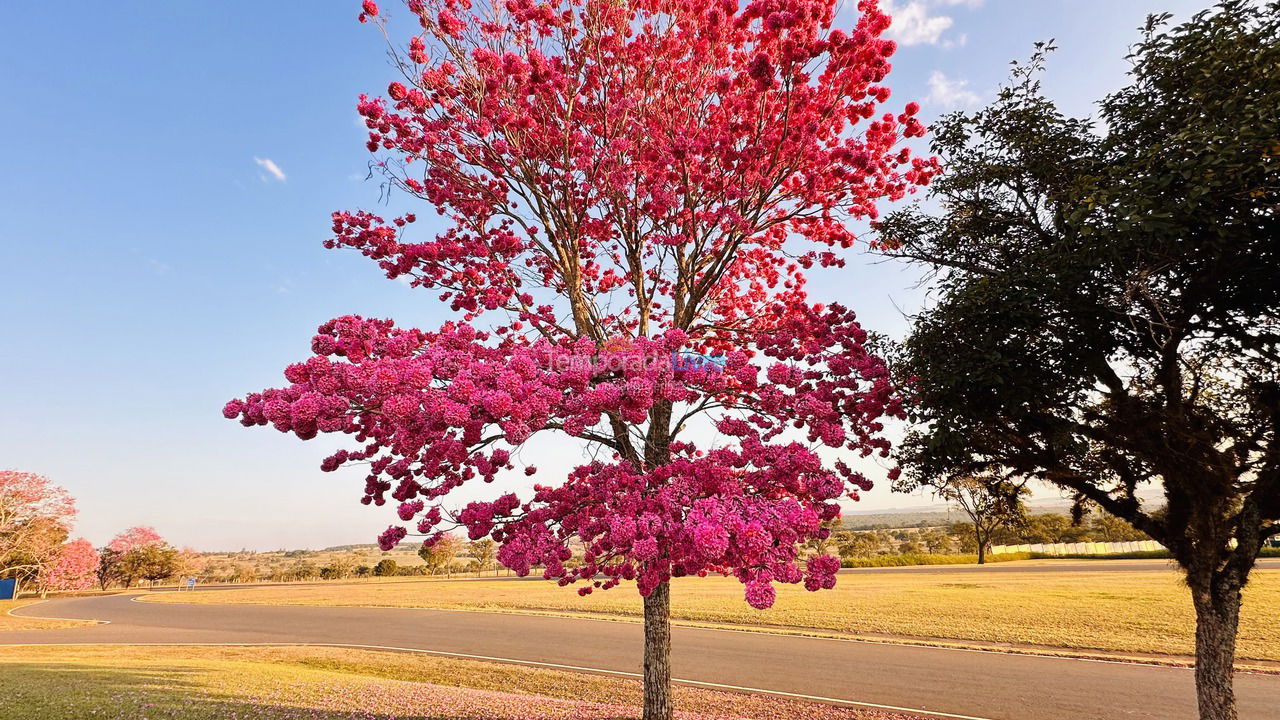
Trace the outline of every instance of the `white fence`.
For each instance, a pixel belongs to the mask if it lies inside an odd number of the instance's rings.
[[[990,554],[1012,553],[1038,553],[1052,555],[1099,555],[1121,553],[1157,551],[1166,549],[1156,541],[1114,542],[1053,543],[1013,545],[996,545],[991,547]]]

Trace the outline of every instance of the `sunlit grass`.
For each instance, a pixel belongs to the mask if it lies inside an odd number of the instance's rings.
[[[640,687],[637,681],[503,664],[420,655],[321,647],[6,647],[0,657],[0,719],[74,718],[211,720],[217,718],[292,720],[311,718],[506,720],[639,718]],[[908,720],[903,715],[831,707],[782,699],[678,687],[675,705],[686,720],[750,717],[783,720]]]

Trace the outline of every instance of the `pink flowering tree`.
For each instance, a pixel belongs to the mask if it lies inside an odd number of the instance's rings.
[[[754,607],[770,607],[777,583],[802,583],[810,590],[833,587],[839,563],[833,556],[802,557],[800,544],[822,536],[842,497],[856,498],[871,483],[848,463],[852,457],[888,454],[880,420],[901,412],[887,374],[850,309],[810,301],[803,273],[813,267],[839,267],[855,239],[848,222],[876,217],[878,202],[898,199],[937,173],[936,161],[912,157],[901,141],[924,134],[915,102],[888,106],[891,41],[880,38],[891,19],[865,0],[847,29],[837,29],[835,0],[758,0],[743,8],[735,0],[660,2],[410,0],[406,49],[390,44],[402,76],[379,98],[362,96],[358,106],[388,184],[443,216],[438,232],[418,231],[414,212],[387,219],[365,211],[335,213],[329,247],[352,249],[375,261],[387,276],[432,292],[458,316],[434,331],[396,327],[391,321],[348,316],[321,325],[309,358],[285,369],[286,385],[229,402],[224,415],[309,439],[321,433],[349,436],[351,445],[323,461],[323,470],[365,465],[364,504],[393,504],[398,520],[378,540],[388,550],[414,532],[429,546],[456,528],[500,544],[498,560],[521,575],[534,571],[584,594],[633,580],[645,601],[645,718],[670,718],[669,578],[714,573],[734,575]],[[522,491],[537,471],[515,461],[516,450],[558,433],[595,448],[594,460]],[[473,482],[503,485],[486,501],[450,505],[449,494]],[[372,1],[359,17],[395,33]],[[586,554],[568,564],[576,545]]]
[[[134,526],[119,533],[99,551],[99,562],[95,573],[103,590],[113,583],[119,584],[128,589],[134,582],[152,575],[159,575],[166,568],[176,572],[179,564],[179,552],[172,548],[154,528],[146,526]]]
[[[155,545],[162,545],[166,542],[154,528],[146,526],[135,526],[122,531],[112,538],[106,547],[116,552],[123,554],[133,550]]]
[[[48,477],[32,473],[4,469],[0,474],[0,577],[16,577],[22,580],[37,578],[56,563],[73,525],[76,514],[74,498],[62,488],[53,484]]]
[[[91,588],[96,583],[99,560],[98,553],[89,541],[82,538],[78,538],[61,546],[56,561],[38,578],[42,593],[50,590],[61,591],[79,591]]]

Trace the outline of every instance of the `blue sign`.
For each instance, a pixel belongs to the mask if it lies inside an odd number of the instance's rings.
[[[17,594],[17,580],[14,578],[8,578],[6,579],[0,579],[0,600],[15,599]]]
[[[714,372],[722,371],[727,363],[727,357],[720,355],[705,355],[700,353],[673,351],[672,356],[673,369],[677,371],[694,371],[704,369]]]

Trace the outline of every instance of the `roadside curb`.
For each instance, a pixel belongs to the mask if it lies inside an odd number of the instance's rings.
[[[47,620],[65,622],[87,623],[91,626],[95,624],[111,624],[108,620],[73,618],[64,618],[41,616],[20,615],[15,613],[16,610],[33,607],[50,601],[49,597],[32,603],[8,609],[5,614],[11,617],[22,619],[35,620]]]

